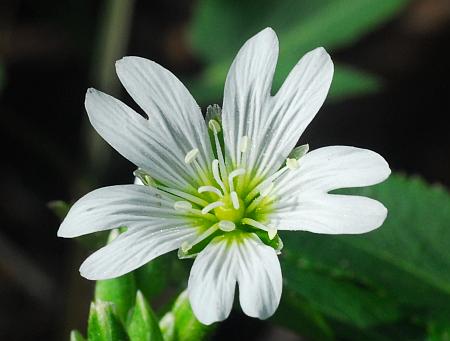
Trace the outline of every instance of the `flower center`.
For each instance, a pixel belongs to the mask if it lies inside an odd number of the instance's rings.
[[[218,220],[223,220],[230,221],[235,223],[239,223],[244,216],[245,210],[244,202],[238,196],[238,202],[239,204],[237,209],[234,208],[231,196],[227,194],[220,200],[225,205],[214,208],[214,213]]]

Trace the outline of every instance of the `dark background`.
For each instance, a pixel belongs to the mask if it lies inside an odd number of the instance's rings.
[[[102,1],[4,1],[0,2],[0,62],[5,78],[0,94],[2,150],[2,164],[0,178],[1,197],[0,258],[0,340],[66,340],[69,329],[78,328],[84,331],[93,284],[79,277],[77,269],[87,251],[74,241],[56,238],[59,219],[47,206],[48,202],[57,199],[72,201],[97,186],[131,182],[133,166],[108,148],[101,149],[106,161],[94,167],[90,162],[92,158],[87,146],[94,132],[87,124],[83,101],[86,89],[91,86],[102,87],[95,80],[99,62],[96,50],[100,42],[98,33],[104,8]],[[449,96],[450,62],[450,2],[446,0],[415,0],[397,17],[348,48],[332,52],[332,58],[371,72],[384,80],[384,88],[374,94],[338,102],[327,102],[302,139],[314,149],[323,145],[346,144],[372,149],[385,156],[393,170],[420,175],[430,182],[450,186],[450,146],[448,116],[450,112]],[[196,1],[135,1],[128,42],[124,54],[139,55],[156,61],[182,78],[194,75],[201,71],[202,63],[191,50],[187,37],[187,30]],[[241,319],[235,312],[231,319],[220,326],[224,335],[245,337],[244,330],[256,340],[260,337],[252,332],[266,324],[249,318]],[[128,104],[133,103],[123,93],[119,94]],[[198,103],[204,108],[208,103]]]

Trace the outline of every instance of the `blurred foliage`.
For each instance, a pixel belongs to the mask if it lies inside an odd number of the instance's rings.
[[[5,79],[5,72],[3,64],[0,61],[0,93],[2,90],[4,85]]]
[[[204,71],[198,79],[193,80],[190,88],[198,101],[202,103],[214,102],[221,98],[225,78],[232,59],[244,42],[259,31],[269,26],[275,30],[280,40],[280,54],[273,86],[273,92],[278,89],[289,72],[303,54],[321,45],[329,50],[345,47],[353,43],[358,39],[394,16],[407,4],[409,0],[383,0],[379,1],[365,0],[330,0],[308,1],[282,0],[275,3],[270,0],[253,1],[247,0],[201,0],[196,7],[190,33],[192,44],[195,51],[206,64]],[[354,69],[337,65],[330,95],[335,98],[366,93],[377,89],[380,82],[376,77]]]
[[[447,225],[450,220],[450,195],[441,188],[428,186],[418,178],[408,179],[399,175],[393,175],[385,183],[372,187],[344,192],[372,197],[381,201],[388,207],[390,213],[384,225],[376,231],[363,235],[350,235],[332,236],[307,233],[288,233],[283,239],[285,247],[281,258],[285,284],[285,294],[307,302],[316,315],[322,316],[326,322],[325,327],[322,318],[313,327],[327,333],[331,329],[338,338],[355,339],[359,337],[374,339],[381,335],[388,339],[405,336],[411,329],[420,328],[424,336],[426,332],[426,326],[436,320],[450,320],[450,230]],[[278,320],[295,328],[295,321],[286,321],[287,315]],[[304,326],[298,325],[297,331],[304,334]],[[295,298],[284,303],[290,305],[295,304]],[[355,338],[355,329],[360,333]],[[290,318],[297,318],[295,313]]]

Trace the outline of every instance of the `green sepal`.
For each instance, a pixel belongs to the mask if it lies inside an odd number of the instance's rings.
[[[136,303],[129,320],[127,329],[129,337],[131,341],[162,341],[164,340],[159,327],[157,318],[142,293],[138,290],[136,297]]]
[[[129,339],[123,326],[120,320],[114,312],[114,304],[107,302],[98,301],[91,303],[88,325],[88,341],[128,341]]]
[[[175,331],[175,340],[190,341],[196,341],[201,340],[209,333],[213,330],[214,326],[208,326],[204,325],[198,321],[193,312],[191,308],[188,296],[187,289],[179,295],[174,304],[171,312],[172,312],[174,317]]]
[[[134,275],[132,272],[117,278],[105,280],[100,280],[96,282],[95,291],[95,299],[106,302],[110,302],[114,304],[117,315],[122,321],[126,321],[130,310],[135,305],[136,285]],[[113,230],[110,234],[108,242],[110,242],[119,235],[119,230]]]
[[[161,293],[167,285],[168,278],[167,274],[170,273],[171,264],[170,259],[168,255],[162,255],[139,268],[134,271],[134,275],[136,283],[137,289],[140,290],[146,299],[151,301],[154,297]]]
[[[154,186],[156,185],[156,181],[145,171],[139,168],[133,172],[133,174],[134,176],[140,179],[143,184],[147,186]]]
[[[70,341],[86,341],[86,340],[81,333],[77,330],[72,330],[70,334]]]
[[[289,158],[293,158],[297,160],[298,160],[306,154],[309,150],[309,144],[305,144],[297,147],[292,150],[288,157]]]
[[[159,323],[159,327],[161,332],[163,336],[164,341],[175,341],[175,319],[174,314],[170,311],[164,315],[161,319]]]

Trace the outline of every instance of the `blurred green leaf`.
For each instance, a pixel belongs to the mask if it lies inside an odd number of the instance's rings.
[[[155,315],[150,306],[145,299],[142,293],[138,290],[136,297],[136,303],[129,321],[127,330],[129,337],[131,341],[164,341],[158,324],[158,321]]]
[[[47,203],[47,207],[62,221],[70,210],[70,206],[67,202],[60,200],[55,200]]]
[[[405,0],[318,0],[314,1],[282,0],[275,2],[268,0],[253,1],[249,0],[201,0],[197,4],[191,29],[191,38],[194,49],[207,61],[212,62],[219,61],[232,57],[247,39],[266,27],[272,27],[277,33],[281,42],[280,49],[281,55],[294,53],[296,60],[306,52],[320,46],[332,49],[349,44],[388,20],[398,13],[409,1]]]
[[[392,175],[387,181],[379,185],[361,189],[344,190],[345,193],[365,195],[379,200],[389,208],[389,216],[382,227],[368,234],[335,236],[314,234],[305,232],[291,233],[283,238],[285,245],[284,254],[282,258],[286,289],[304,297],[311,306],[332,320],[362,328],[370,328],[395,322],[401,319],[415,319],[427,321],[429,314],[448,316],[448,307],[450,303],[450,230],[447,225],[450,220],[450,195],[442,188],[430,186],[418,178],[408,178],[398,175]]]
[[[91,303],[90,313],[88,323],[88,337],[89,341],[128,341],[129,339],[121,322],[114,312],[114,307],[112,303],[97,301]]]
[[[332,84],[329,96],[333,98],[340,98],[346,96],[360,95],[380,89],[380,80],[374,76],[355,69],[340,65],[336,65]],[[228,63],[214,64],[210,67],[205,69],[201,77],[190,81],[189,85],[189,89],[199,103],[211,103],[215,102],[222,97],[223,90],[227,73],[231,62]],[[283,79],[276,76],[273,83],[273,89],[272,93],[281,86]],[[289,65],[286,69],[287,64],[279,64],[277,70],[285,69],[287,73],[293,66]]]
[[[86,341],[82,334],[78,331],[76,330],[72,330],[70,334],[70,341]]]
[[[126,321],[130,310],[135,305],[136,289],[136,285],[133,271],[117,278],[105,280],[100,280],[96,282],[95,291],[95,298],[100,301],[114,303],[117,315],[122,321]],[[120,233],[118,229],[111,230],[108,240],[108,243],[112,242]]]
[[[409,0],[342,0],[334,1],[328,0],[310,1],[284,0],[274,3],[268,0],[255,1],[203,0],[198,3],[191,29],[191,38],[194,49],[207,64],[200,78],[192,81],[191,90],[200,103],[213,102],[222,97],[223,87],[227,71],[235,54],[246,40],[267,26],[273,27],[277,33],[280,41],[280,55],[274,79],[273,92],[277,90],[292,68],[305,53],[319,46],[323,46],[329,50],[348,45],[392,17],[407,4]],[[366,93],[379,89],[379,83],[376,78],[365,73],[337,65],[331,95],[335,98]]]
[[[428,334],[426,340],[429,341],[450,341],[450,320],[445,320],[447,321],[435,321],[431,322],[428,326]]]

